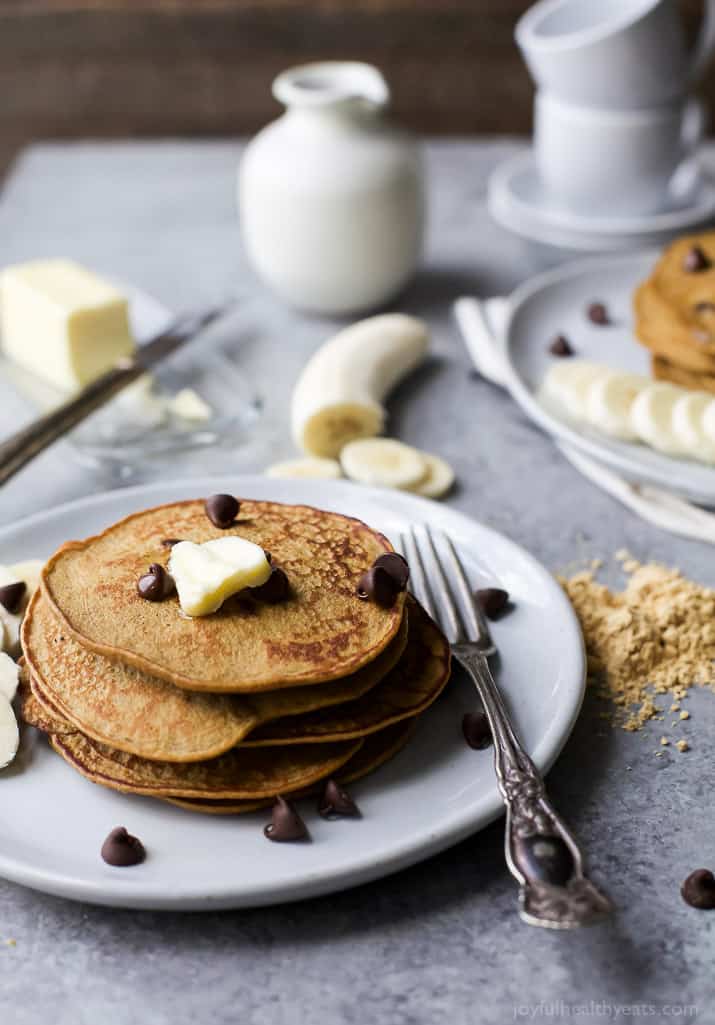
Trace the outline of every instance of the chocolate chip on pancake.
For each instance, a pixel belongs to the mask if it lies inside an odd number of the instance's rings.
[[[360,817],[360,810],[345,789],[340,786],[334,779],[329,779],[318,802],[317,812],[325,819],[331,819],[341,817]]]
[[[205,508],[206,514],[213,525],[221,529],[226,529],[230,527],[234,524],[240,508],[240,504],[234,496],[220,493],[208,497],[205,502]]]
[[[264,835],[270,840],[276,842],[293,842],[309,838],[307,827],[291,803],[287,801],[282,797],[278,796],[272,810],[272,820],[264,829]]]
[[[701,247],[697,244],[692,246],[687,252],[683,260],[683,270],[688,273],[698,273],[709,269],[712,265],[710,260]]]
[[[405,590],[409,579],[409,567],[405,558],[400,554],[396,552],[391,552],[380,556],[376,559],[373,565],[386,570],[396,583],[400,591]]]
[[[142,575],[137,582],[137,590],[140,596],[146,600],[154,602],[162,601],[175,592],[175,583],[170,574],[158,562],[150,565],[148,572]]]
[[[27,588],[25,581],[19,581],[0,587],[0,604],[10,613],[16,613],[19,609]]]
[[[269,604],[275,604],[285,600],[290,596],[290,585],[286,574],[283,569],[274,566],[267,581],[263,584],[257,587],[253,587],[249,589],[250,595],[258,601],[265,602]]]
[[[115,827],[108,835],[101,848],[101,856],[106,863],[114,867],[127,867],[136,865],[144,861],[146,856],[145,848],[138,838],[128,833],[125,827]]]
[[[360,600],[373,602],[383,608],[391,608],[394,604],[396,597],[400,590],[394,578],[387,570],[380,566],[373,565],[369,570],[361,575],[357,588],[357,595]]]

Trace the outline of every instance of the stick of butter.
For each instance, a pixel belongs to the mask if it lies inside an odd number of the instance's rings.
[[[63,390],[78,390],[109,369],[121,358],[132,354],[135,348],[129,325],[127,300],[114,286],[77,264],[67,260],[41,260],[8,267],[0,273],[0,337],[3,350],[15,362]]]

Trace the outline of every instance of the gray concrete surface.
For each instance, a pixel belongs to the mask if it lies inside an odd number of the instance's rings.
[[[503,866],[500,823],[417,867],[361,889],[292,906],[242,912],[187,916],[106,910],[69,903],[0,881],[0,939],[15,937],[16,947],[0,945],[0,1021],[5,1025],[181,1025],[192,1022],[216,1025],[407,1025],[626,1020],[715,1022],[715,915],[689,909],[678,896],[681,880],[695,867],[715,864],[714,766],[715,698],[708,692],[692,696],[691,753],[654,758],[660,724],[634,735],[604,729],[594,700],[588,700],[577,728],[549,778],[550,790],[588,848],[594,876],[606,883],[620,910],[611,922],[574,934],[543,933],[521,925],[515,914],[515,890]],[[334,326],[282,308],[254,281],[240,251],[234,203],[234,175],[241,147],[227,142],[36,146],[21,157],[0,198],[0,263],[49,254],[68,254],[142,286],[173,307],[201,305],[234,293],[244,299],[234,327],[239,363],[266,400],[261,436],[246,450],[215,453],[144,470],[143,477],[174,477],[197,470],[260,469],[269,459],[290,454],[285,415],[291,382],[306,356]],[[450,301],[460,293],[495,294],[521,281],[533,269],[519,244],[491,223],[484,207],[486,172],[515,146],[509,142],[444,142],[428,147],[432,210],[424,268],[398,306],[427,318],[434,329],[434,358],[392,404],[392,431],[405,439],[443,454],[455,465],[460,482],[453,505],[495,526],[526,547],[554,571],[625,546],[639,558],[664,560],[715,586],[713,549],[655,531],[582,479],[500,391],[473,377],[449,316]],[[1,491],[0,523],[109,485],[106,475],[79,467],[61,444]],[[0,413],[0,429],[6,433],[29,413],[6,398]]]

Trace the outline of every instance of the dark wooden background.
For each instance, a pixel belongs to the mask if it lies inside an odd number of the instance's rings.
[[[430,133],[523,132],[529,130],[532,87],[513,41],[513,26],[530,0],[216,0],[0,0],[0,173],[20,147],[33,139],[173,135],[232,135],[253,132],[279,111],[270,94],[270,82],[278,71],[297,62],[329,58],[354,58],[372,61],[384,70],[394,90],[396,115],[417,130]],[[690,26],[694,25],[701,5],[698,0],[682,0]],[[711,74],[703,89],[715,99],[715,77]]]

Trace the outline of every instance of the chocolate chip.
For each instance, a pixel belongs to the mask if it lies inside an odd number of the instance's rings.
[[[268,563],[271,564],[272,562],[272,554],[268,551],[264,549],[264,555]]]
[[[515,838],[513,851],[515,862],[529,879],[537,879],[557,886],[564,885],[572,877],[575,867],[573,857],[569,848],[563,839],[554,835],[533,834],[529,836]]]
[[[707,270],[711,267],[711,262],[700,246],[694,244],[687,252],[683,260],[683,271],[690,273],[695,273]]]
[[[150,565],[148,572],[140,577],[137,583],[137,590],[140,596],[146,600],[154,602],[162,601],[175,592],[175,583],[172,577],[160,564],[155,563]]]
[[[560,357],[568,357],[574,355],[574,350],[568,340],[564,335],[558,334],[560,335],[555,336],[549,347],[549,352],[553,355]]]
[[[115,827],[108,835],[101,848],[101,856],[105,862],[114,867],[128,867],[144,862],[146,855],[145,848],[138,838],[129,834],[125,827]]]
[[[8,612],[13,613],[18,611],[26,591],[26,583],[23,581],[18,581],[7,585],[0,587],[0,603]]]
[[[175,538],[166,538],[161,541],[161,546],[165,548],[169,549],[173,548],[176,544],[180,543],[181,539]]]
[[[280,567],[273,567],[270,576],[264,584],[249,589],[251,596],[257,600],[270,604],[275,604],[285,600],[290,596],[290,586],[287,575]]]
[[[475,599],[477,603],[486,617],[492,620],[498,619],[505,609],[509,601],[509,595],[507,591],[499,588],[485,588],[475,591]]]
[[[240,508],[240,504],[234,496],[226,494],[215,494],[206,499],[205,504],[205,511],[210,521],[217,527],[221,529],[227,529],[234,523],[238,514]]]
[[[708,869],[698,869],[691,873],[682,884],[681,895],[688,904],[695,908],[707,910],[715,909],[715,875]]]
[[[399,591],[405,590],[409,579],[409,567],[407,562],[403,556],[395,552],[390,553],[386,553],[378,557],[373,564],[373,567],[378,567],[384,569],[391,576]]]
[[[309,838],[309,833],[305,824],[291,803],[279,795],[272,809],[272,820],[264,829],[264,835],[270,840],[276,842],[291,842]]]
[[[360,577],[357,588],[357,595],[359,599],[372,601],[384,608],[389,608],[393,606],[399,589],[394,579],[388,571],[379,566],[373,566]]]
[[[326,784],[323,793],[318,802],[317,809],[322,818],[329,819],[340,817],[355,817],[360,815],[359,809],[348,793],[337,784],[334,780],[330,779]]]
[[[610,319],[607,308],[603,302],[592,302],[587,308],[586,314],[589,320],[596,325],[603,326],[610,324]]]
[[[710,313],[715,312],[715,303],[708,301],[700,301],[695,304],[694,309],[695,313],[698,314]]]
[[[465,740],[470,747],[476,750],[481,750],[489,746],[493,740],[491,731],[487,717],[483,710],[475,712],[468,712],[463,716],[462,725],[462,729]]]

